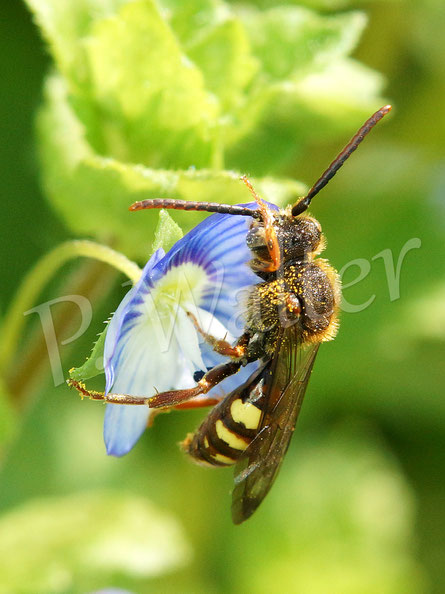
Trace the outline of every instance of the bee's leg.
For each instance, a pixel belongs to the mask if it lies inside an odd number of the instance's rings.
[[[172,407],[180,409],[188,409],[201,407],[214,406],[221,400],[213,397],[204,398],[194,401],[186,402],[191,398],[202,393],[205,394],[208,390],[202,390],[201,383],[210,372],[208,372],[202,379],[195,388],[188,390],[182,390],[160,393],[152,398],[137,397],[129,395],[110,393],[106,394],[102,392],[87,389],[84,383],[71,379],[67,380],[67,384],[77,390],[82,398],[86,397],[92,400],[96,400],[114,404],[137,405],[144,405],[153,407],[150,401],[159,397],[163,397],[167,394],[172,394],[196,391],[193,395],[185,397],[183,401],[180,395],[176,396],[177,403],[161,405],[163,407]],[[231,373],[229,373],[214,383],[211,387],[216,384],[229,375],[237,372],[241,364]],[[218,377],[219,374],[214,374]]]
[[[179,390],[168,391],[159,393],[148,399],[146,403],[152,408],[175,407],[190,400],[199,395],[208,393],[212,388],[221,382],[226,378],[236,373],[242,365],[242,361],[236,361],[233,360],[223,363],[214,367],[206,373],[194,388]]]
[[[263,270],[267,272],[273,272],[279,269],[281,265],[281,253],[274,225],[275,221],[273,212],[255,191],[251,183],[246,176],[242,176],[242,180],[249,190],[257,203],[262,216],[264,227],[267,247],[271,261],[269,265],[264,267]]]
[[[177,410],[182,410],[200,408],[205,407],[214,406],[220,402],[222,398],[209,397],[205,397],[207,398],[202,398],[188,401],[177,405],[174,408]],[[162,412],[162,410],[159,411]]]
[[[216,353],[236,359],[242,358],[245,355],[247,346],[250,339],[250,335],[248,332],[244,332],[233,347],[230,343],[223,339],[218,339],[207,333],[201,328],[197,319],[191,312],[187,312],[187,314],[192,321],[197,331],[213,349]]]
[[[184,410],[200,408],[214,406],[220,402],[222,398],[206,397],[182,403],[174,407],[167,408],[153,409],[148,421],[147,426],[149,428],[153,427],[154,420],[158,414],[171,412],[169,411],[174,410]]]
[[[110,393],[106,394],[102,392],[87,389],[84,383],[71,379],[67,379],[67,385],[74,388],[78,391],[82,398],[86,397],[92,400],[97,400],[115,404],[140,405],[148,405],[149,398],[145,398],[141,397],[122,394],[118,394]]]

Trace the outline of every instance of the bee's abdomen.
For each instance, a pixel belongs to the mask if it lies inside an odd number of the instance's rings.
[[[248,400],[243,400],[242,395],[238,390],[231,395],[227,397],[215,407],[204,421],[195,434],[190,434],[182,444],[186,452],[198,463],[214,466],[226,466],[234,464],[243,453],[258,432],[262,417],[262,411],[260,407],[260,400],[254,404]]]

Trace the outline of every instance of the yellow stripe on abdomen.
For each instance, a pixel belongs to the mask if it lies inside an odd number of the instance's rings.
[[[235,423],[241,424],[248,429],[254,430],[258,429],[261,418],[262,411],[250,402],[244,402],[238,398],[231,403],[230,411],[232,418]]]
[[[219,438],[226,443],[232,448],[238,450],[244,451],[248,444],[245,440],[240,437],[226,427],[221,419],[216,421],[215,426],[216,433]]]
[[[234,464],[235,460],[234,459],[219,453],[215,453],[211,454],[211,456],[214,460],[223,464],[230,465]]]

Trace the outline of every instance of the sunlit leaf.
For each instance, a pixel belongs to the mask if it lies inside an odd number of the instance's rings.
[[[24,0],[35,15],[35,19],[50,47],[58,68],[67,78],[71,83],[82,86],[86,83],[88,75],[85,65],[85,56],[79,40],[89,34],[92,23],[96,20],[104,18],[115,13],[121,5],[126,3],[130,0],[65,0],[61,2],[57,0]]]
[[[366,23],[366,19],[363,13],[355,12],[326,16],[322,16],[312,11],[303,8],[288,6],[282,6],[266,11],[247,11],[241,14],[255,53],[262,65],[265,75],[278,80],[283,80],[298,75],[304,75],[308,70],[317,71],[325,65],[349,54],[355,47]]]
[[[148,257],[157,222],[157,212],[129,213],[128,208],[133,202],[147,198],[164,197],[203,201],[220,201],[232,203],[241,203],[251,200],[251,196],[239,178],[239,174],[232,171],[216,171],[204,169],[175,170],[155,169],[120,162],[114,159],[101,157],[93,153],[85,139],[83,129],[67,102],[65,86],[59,76],[48,80],[47,91],[47,105],[40,114],[39,127],[41,138],[41,155],[44,171],[44,183],[52,203],[74,233],[84,235],[91,235],[100,239],[111,237],[115,246],[131,257],[138,257],[145,261]],[[267,179],[254,181],[257,190],[270,201],[282,204],[294,201],[304,190],[302,184],[289,180],[275,180]],[[202,214],[177,211],[173,216],[183,229],[189,229],[203,218]]]
[[[304,6],[316,10],[324,10],[329,11],[345,9],[350,7],[355,8],[358,4],[366,2],[364,0],[286,0],[286,4],[291,5]],[[275,7],[277,3],[275,0],[250,0],[249,3],[258,7],[267,9]],[[230,3],[236,4],[238,0],[229,0]]]
[[[232,16],[216,26],[186,48],[188,56],[200,67],[205,78],[207,88],[216,94],[220,100],[222,109],[226,113],[237,108],[239,103],[246,101],[247,88],[260,66],[251,49],[247,34],[240,20]],[[230,120],[222,124],[230,126]]]
[[[159,212],[159,221],[155,233],[152,249],[153,252],[162,247],[166,253],[183,235],[182,231],[178,225],[177,225],[165,209]]]
[[[145,253],[147,237],[155,231],[151,215],[137,218],[125,213],[127,205],[137,199],[161,196],[243,203],[247,196],[235,183],[239,172],[259,177],[276,173],[297,156],[306,144],[321,137],[325,140],[352,128],[379,103],[381,81],[373,72],[346,59],[355,46],[366,21],[359,12],[323,16],[293,5],[262,11],[233,8],[219,0],[198,0],[186,5],[175,0],[126,2],[109,0],[94,11],[94,0],[62,7],[50,0],[29,0],[53,52],[62,77],[53,76],[47,83],[46,101],[39,123],[44,182],[50,199],[74,232],[98,236],[97,221],[101,223],[100,236],[118,240],[118,247],[131,255]],[[200,216],[175,214],[175,218],[186,227],[196,223]],[[75,11],[70,24],[69,13]]]
[[[159,12],[158,5],[150,0],[132,2],[123,6],[117,15],[101,21],[96,21],[85,44],[88,64],[90,69],[90,88],[91,98],[100,111],[103,138],[107,153],[126,161],[169,167],[206,166],[210,161],[215,122],[219,111],[218,104],[206,89],[202,73],[182,52],[177,40]]]

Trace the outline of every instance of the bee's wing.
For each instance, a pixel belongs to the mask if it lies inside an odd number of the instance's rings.
[[[258,434],[249,445],[237,463],[235,469],[235,486],[232,496],[232,518],[235,524],[239,524],[252,515],[270,489],[278,473],[284,456],[287,450],[298,416],[318,349],[319,344],[301,345],[295,326],[284,330],[278,341],[275,355],[270,364],[264,371],[264,390],[265,406]]]

